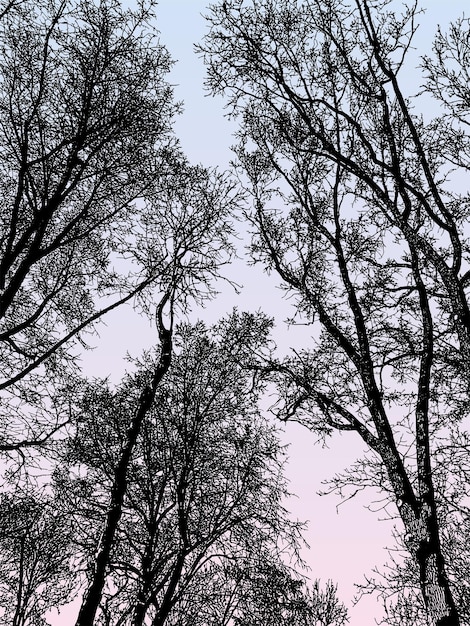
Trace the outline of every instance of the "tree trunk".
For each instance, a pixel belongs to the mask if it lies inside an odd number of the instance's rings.
[[[143,626],[149,603],[148,599],[151,591],[151,586],[152,578],[151,569],[153,554],[153,547],[150,540],[146,547],[144,555],[141,562],[141,577],[135,605],[133,609],[132,620],[132,626]]]
[[[93,626],[95,617],[101,600],[103,588],[105,583],[110,556],[118,526],[122,513],[122,509],[127,487],[127,470],[145,417],[153,402],[157,387],[170,366],[172,345],[171,330],[166,331],[160,323],[160,337],[162,344],[160,359],[154,374],[151,386],[147,386],[142,392],[139,401],[138,407],[127,433],[127,440],[119,461],[115,470],[111,495],[111,501],[106,518],[105,527],[98,546],[92,580],[85,594],[75,626]]]
[[[459,626],[460,622],[457,610],[446,573],[445,566],[437,530],[437,520],[432,508],[426,504],[422,507],[420,516],[416,521],[412,542],[414,546],[413,554],[419,567],[421,589],[428,616],[429,624],[433,626]]]
[[[460,622],[457,610],[446,572],[439,536],[439,530],[434,492],[431,484],[421,486],[419,497],[417,497],[409,482],[409,478],[396,450],[394,455],[391,447],[382,443],[376,450],[381,456],[385,466],[396,497],[399,513],[405,528],[405,536],[404,541],[407,549],[419,568],[419,581],[427,613],[429,626],[459,626]],[[428,476],[428,483],[432,479]]]
[[[419,568],[419,581],[427,613],[429,626],[460,626],[460,621],[447,576],[438,533],[437,515],[434,503],[430,505],[427,501],[423,504],[411,503],[401,496],[397,494],[398,509],[405,528],[405,545]]]
[[[179,583],[186,558],[186,553],[181,551],[176,560],[170,580],[160,606],[158,608],[157,613],[152,623],[152,626],[164,626],[167,619],[174,604],[174,596],[178,583]]]

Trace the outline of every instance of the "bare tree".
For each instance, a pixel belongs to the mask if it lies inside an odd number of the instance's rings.
[[[231,0],[211,6],[210,30],[201,49],[209,67],[208,84],[213,93],[225,93],[232,116],[240,118],[238,160],[255,202],[250,218],[256,229],[252,250],[254,258],[279,275],[287,291],[297,297],[296,317],[312,325],[311,348],[270,366],[280,390],[279,413],[285,419],[296,419],[323,436],[333,431],[351,431],[360,436],[371,452],[367,460],[344,479],[361,486],[373,483],[386,491],[390,510],[401,519],[403,542],[412,558],[430,625],[459,624],[460,581],[451,576],[443,520],[450,512],[443,496],[455,477],[440,465],[439,448],[451,429],[461,434],[469,406],[470,320],[467,292],[469,273],[468,196],[455,190],[468,166],[468,70],[469,66],[468,21],[462,19],[447,35],[437,34],[434,57],[423,60],[424,88],[417,100],[407,97],[401,87],[401,75],[417,25],[418,5],[402,6],[388,0],[311,0],[304,2],[265,0]],[[431,95],[445,103],[446,112],[434,120],[415,112],[421,101],[427,108]],[[437,467],[447,474],[445,480],[436,484]],[[464,490],[459,489],[455,504],[461,503]],[[459,448],[467,463],[469,449]]]
[[[300,544],[300,524],[289,520],[283,501],[287,493],[282,471],[283,459],[282,448],[274,430],[260,414],[256,401],[263,387],[255,384],[249,366],[251,351],[265,345],[270,323],[263,315],[233,314],[209,331],[202,323],[177,327],[175,338],[176,352],[168,373],[157,389],[155,400],[141,429],[127,473],[127,488],[107,572],[107,579],[97,619],[100,623],[115,626],[153,624],[206,623],[229,624],[236,615],[239,624],[258,616],[252,624],[289,624],[294,614],[306,616],[309,603],[281,558],[284,553],[295,557]],[[134,404],[138,403],[139,391],[155,369],[156,356],[149,354],[114,394],[99,382],[84,395],[82,417],[75,436],[68,444],[65,459],[56,473],[56,484],[79,532],[78,545],[84,545],[83,558],[91,558],[96,545],[96,527],[102,527],[102,518],[107,515],[107,492],[113,488],[116,469],[121,462],[123,443]],[[315,597],[327,612],[335,619],[318,592]]]
[[[190,301],[200,301],[213,295],[213,279],[218,277],[220,268],[229,256],[231,248],[229,237],[231,230],[230,215],[235,199],[225,178],[199,167],[192,167],[180,162],[171,176],[168,172],[154,192],[148,204],[142,205],[140,218],[135,229],[131,228],[124,235],[121,242],[125,250],[129,250],[128,260],[138,274],[150,270],[155,277],[156,286],[161,295],[142,293],[141,307],[147,311],[155,310],[155,321],[160,347],[160,356],[152,366],[129,410],[129,418],[120,443],[118,458],[113,467],[109,498],[104,526],[96,551],[91,581],[85,594],[76,626],[92,626],[100,601],[110,562],[110,557],[120,520],[128,484],[128,469],[141,431],[152,405],[159,385],[170,367],[173,349],[173,319],[177,311],[187,311]]]
[[[256,549],[246,560],[236,563],[228,563],[227,576],[221,589],[230,591],[230,603],[224,606],[224,620],[216,621],[217,626],[228,626],[234,622],[239,626],[266,626],[271,623],[275,626],[343,626],[349,621],[345,607],[338,599],[335,586],[328,580],[324,590],[320,587],[320,583],[317,579],[311,584],[289,569],[281,560],[275,561],[270,552],[264,552],[257,544]],[[223,591],[220,596],[225,599]],[[208,622],[202,621],[200,626]]]
[[[1,451],[8,452],[49,444],[57,430],[76,421],[75,398],[81,386],[69,340],[82,337],[104,313],[131,299],[135,307],[155,322],[162,355],[135,402],[113,477],[106,521],[96,555],[93,578],[82,607],[80,623],[92,623],[100,599],[127,484],[127,469],[140,431],[161,380],[171,364],[173,315],[212,295],[212,282],[230,255],[230,214],[237,198],[225,176],[187,163],[171,133],[171,121],[176,109],[164,77],[171,64],[149,21],[154,18],[152,4],[141,3],[138,10],[125,10],[116,2],[96,4],[85,1],[12,5],[2,18],[0,37],[4,50],[1,66],[2,163],[2,189],[7,209],[2,213],[3,227],[0,285],[3,289],[1,312],[4,333],[0,334],[3,380]],[[50,461],[50,452],[33,460],[45,468]]]
[[[70,350],[73,338],[83,341],[84,335],[104,313],[129,300],[155,280],[150,269],[126,284],[114,269],[120,237],[137,218],[136,207],[146,197],[151,186],[169,169],[175,142],[171,134],[171,123],[177,107],[172,100],[172,91],[164,79],[172,63],[150,22],[153,16],[153,3],[142,2],[137,10],[124,9],[116,2],[22,0],[5,4],[0,15],[0,191],[2,202],[0,225],[0,298],[1,422],[0,451],[9,452],[47,441],[68,418],[68,411],[48,412],[50,386],[67,383],[75,355]]]
[[[0,566],[0,605],[3,609],[3,614],[0,618],[0,623],[6,626],[42,626],[44,622],[44,614],[50,609],[67,602],[77,590],[73,573],[72,531],[70,518],[61,509],[56,507],[54,499],[43,494],[34,494],[31,490],[27,492],[2,495],[0,499],[0,543],[2,555]]]
[[[256,543],[256,550],[250,549],[234,558],[213,562],[194,579],[189,593],[181,596],[167,622],[167,626],[183,626],[188,623],[197,626],[229,626],[233,624],[240,626],[331,626],[344,626],[348,621],[346,609],[337,597],[336,588],[329,580],[323,590],[318,579],[311,584],[303,577],[289,567],[266,545],[267,550]]]
[[[0,12],[0,188],[4,207],[0,219],[0,349],[1,367],[0,452],[24,458],[28,449],[37,467],[33,496],[21,498],[21,475],[5,471],[3,482],[17,485],[12,496],[3,495],[0,504],[0,540],[8,547],[2,569],[13,572],[0,587],[7,617],[16,626],[40,626],[48,608],[67,599],[83,580],[70,567],[70,520],[81,518],[86,528],[75,533],[75,559],[85,555],[87,579],[76,626],[118,622],[141,626],[146,620],[162,626],[209,562],[225,559],[228,545],[236,557],[243,537],[270,547],[276,558],[280,537],[296,551],[298,524],[290,523],[280,501],[285,492],[278,459],[279,443],[250,403],[259,385],[241,365],[266,335],[267,320],[218,328],[225,340],[223,350],[199,331],[199,358],[180,356],[179,377],[198,394],[164,385],[173,357],[174,318],[215,294],[213,283],[232,253],[230,213],[239,200],[231,182],[217,171],[188,165],[171,132],[172,119],[178,108],[164,79],[171,63],[152,26],[154,2],[139,2],[137,10],[123,9],[118,1],[67,0],[3,2]],[[76,351],[104,314],[128,301],[155,324],[157,351],[144,358],[145,367],[116,391],[83,380],[75,363]],[[74,481],[57,467],[53,481],[47,481],[64,448],[80,466]],[[167,436],[162,484],[147,470],[146,483],[141,481],[144,464],[161,463],[159,444]],[[152,498],[135,499],[139,489],[155,491],[170,508],[161,510]],[[87,462],[101,479],[94,484],[79,475]],[[126,613],[120,613],[125,592],[135,591]],[[64,487],[70,487],[70,508],[64,509]],[[210,373],[199,368],[204,358]],[[160,424],[158,410],[168,419]]]

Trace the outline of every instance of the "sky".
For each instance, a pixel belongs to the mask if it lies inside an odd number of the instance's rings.
[[[289,503],[292,513],[302,519],[310,520],[306,538],[311,548],[303,554],[311,569],[309,573],[312,578],[331,579],[338,584],[339,595],[349,609],[351,626],[363,626],[380,621],[381,607],[374,598],[364,597],[353,609],[351,605],[355,590],[354,583],[363,581],[364,574],[371,574],[373,567],[385,564],[388,556],[384,548],[393,545],[391,534],[393,523],[379,520],[384,516],[366,509],[376,494],[364,493],[338,507],[340,501],[337,495],[317,496],[323,480],[344,469],[363,453],[363,446],[354,433],[338,435],[328,442],[327,448],[316,445],[314,436],[298,424],[287,424],[283,440],[290,445],[288,452],[290,459],[287,469],[291,491],[297,495]],[[231,158],[230,150],[236,125],[225,119],[222,99],[209,97],[203,88],[204,70],[202,60],[195,55],[192,45],[200,40],[207,28],[202,14],[207,13],[206,2],[199,0],[161,0],[158,15],[162,41],[168,48],[176,63],[170,79],[175,86],[175,97],[185,103],[183,115],[176,121],[176,132],[189,159],[208,165],[217,165],[223,169],[228,166]],[[305,341],[304,329],[287,329],[283,321],[292,311],[290,304],[283,299],[273,279],[241,262],[234,269],[236,279],[245,286],[239,299],[228,290],[202,314],[212,321],[234,305],[252,310],[263,309],[277,319],[276,340],[284,350],[300,339]],[[444,30],[450,21],[463,14],[467,0],[424,0],[420,5],[427,10],[421,18],[415,42],[416,49],[408,76],[410,91],[416,86],[416,73],[413,67],[421,53],[430,52],[433,35],[439,23]]]
[[[353,608],[352,601],[355,591],[354,583],[361,583],[365,574],[370,574],[375,566],[382,566],[387,560],[386,546],[393,546],[391,521],[380,521],[384,514],[367,509],[376,494],[366,492],[339,506],[341,500],[335,495],[321,496],[316,493],[323,488],[322,481],[343,470],[362,454],[364,447],[355,434],[338,435],[327,442],[328,448],[315,445],[315,437],[300,425],[288,424],[282,438],[289,445],[287,473],[294,496],[288,503],[293,515],[302,520],[310,520],[305,537],[311,548],[302,553],[310,568],[310,578],[331,579],[338,584],[338,596],[348,606],[351,626],[367,626],[380,621],[381,609],[375,598],[365,597]],[[229,167],[231,156],[230,150],[236,125],[225,119],[222,99],[209,97],[203,88],[204,66],[193,50],[193,45],[202,39],[206,26],[202,16],[206,11],[206,2],[202,0],[160,0],[157,25],[161,33],[161,39],[176,62],[170,76],[176,99],[184,101],[184,113],[177,119],[175,129],[184,150],[191,161],[225,169]],[[259,268],[248,267],[243,258],[231,267],[229,275],[244,286],[239,297],[229,288],[224,288],[218,299],[196,314],[209,323],[215,322],[235,305],[242,309],[254,311],[261,309],[276,319],[275,339],[284,352],[297,342],[308,341],[305,328],[288,328],[283,322],[292,312],[291,304],[283,299],[275,279],[266,276]],[[117,326],[126,324],[124,316],[119,312],[109,317],[103,330],[99,348],[84,359],[88,370],[102,376],[121,377],[120,366],[111,365],[122,362],[124,348],[113,340]],[[433,34],[438,23],[445,29],[449,21],[463,14],[467,0],[425,0],[420,4],[427,11],[420,19],[420,26],[415,42],[417,49],[413,56],[430,51]],[[135,356],[148,345],[148,329],[136,329],[131,342],[131,353]],[[409,74],[409,89],[416,85],[416,73],[412,62]]]

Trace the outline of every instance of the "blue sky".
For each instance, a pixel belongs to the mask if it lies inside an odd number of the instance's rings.
[[[365,573],[370,573],[374,565],[381,565],[388,559],[383,547],[393,544],[390,522],[378,522],[379,514],[374,514],[364,507],[370,502],[371,494],[362,495],[336,509],[340,499],[333,495],[322,497],[316,495],[322,480],[342,470],[362,453],[362,446],[353,435],[334,438],[326,449],[314,445],[314,437],[299,426],[289,424],[283,439],[290,444],[288,474],[291,481],[291,490],[299,496],[289,502],[294,515],[311,521],[307,538],[311,548],[304,556],[310,565],[312,578],[319,577],[325,582],[329,577],[339,584],[339,593],[350,609],[354,591],[353,582],[360,582]],[[203,88],[204,68],[202,61],[193,53],[193,44],[201,40],[206,28],[202,14],[206,12],[206,2],[199,0],[161,0],[158,9],[158,27],[161,32],[161,39],[177,62],[169,79],[175,86],[175,99],[184,101],[184,112],[176,122],[176,131],[190,160],[224,169],[228,167],[231,156],[229,148],[234,141],[232,134],[237,126],[224,119],[223,100],[206,96]],[[235,305],[253,310],[263,307],[269,315],[276,315],[278,322],[276,338],[285,348],[298,338],[295,329],[287,330],[282,321],[289,313],[289,303],[283,301],[273,279],[269,280],[260,270],[248,268],[243,260],[232,267],[232,276],[246,286],[239,298],[229,288],[204,311],[196,313],[211,323]],[[415,58],[421,53],[430,52],[433,34],[438,23],[444,30],[450,21],[463,14],[467,0],[422,0],[421,5],[427,11],[420,19],[420,27],[415,40],[417,51]],[[352,626],[374,625],[374,619],[381,616],[375,600],[366,598],[350,612]],[[413,88],[417,81],[416,60],[409,69],[409,88]],[[108,350],[115,330],[115,322],[110,318],[107,333],[110,339]],[[139,342],[145,345],[145,334],[135,344],[133,353],[138,353]],[[97,375],[105,376],[107,372],[100,371]]]

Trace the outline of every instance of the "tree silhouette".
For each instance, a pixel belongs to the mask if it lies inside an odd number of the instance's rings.
[[[280,389],[279,415],[284,419],[296,419],[321,436],[336,430],[359,434],[371,454],[336,486],[374,484],[387,492],[391,511],[401,519],[403,543],[414,561],[429,624],[459,624],[456,598],[463,596],[455,580],[447,553],[444,518],[461,520],[461,513],[445,505],[444,494],[457,476],[443,469],[442,444],[451,430],[461,440],[461,421],[468,415],[470,320],[468,298],[468,196],[455,190],[457,177],[468,169],[468,22],[462,19],[446,36],[438,32],[434,57],[422,61],[424,87],[419,100],[405,96],[400,80],[417,25],[417,3],[398,8],[388,0],[282,2],[257,0],[249,4],[235,0],[212,6],[208,19],[210,30],[201,49],[208,65],[208,85],[213,93],[225,94],[231,116],[239,118],[238,164],[254,200],[249,217],[256,230],[252,245],[252,257],[280,276],[287,292],[297,298],[297,318],[312,325],[311,349],[302,350],[283,361],[264,363]],[[415,112],[422,101],[425,108],[431,95],[446,103],[446,111],[434,120]]]

